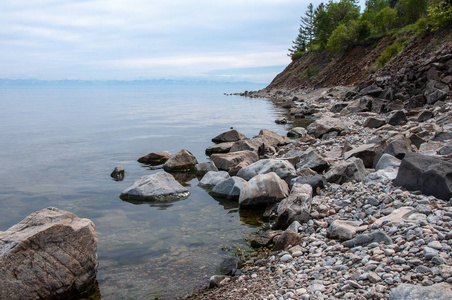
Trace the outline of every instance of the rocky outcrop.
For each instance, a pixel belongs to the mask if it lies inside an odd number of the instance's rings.
[[[120,198],[124,200],[153,201],[160,201],[164,202],[168,201],[172,201],[185,198],[189,196],[189,191],[173,178],[175,177],[165,172],[160,172],[155,174],[142,176],[141,178],[134,182],[132,186],[122,191]]]
[[[428,195],[433,195],[438,198],[446,200],[450,199],[452,196],[452,163],[439,158],[424,155],[415,153],[410,153],[405,156],[401,163],[397,177],[394,182],[395,185],[403,186],[409,190],[419,190]]]
[[[245,184],[240,194],[239,201],[240,207],[263,206],[274,203],[278,202],[287,197],[289,193],[289,189],[287,183],[283,180],[275,173],[271,171],[271,173],[257,175]]]
[[[182,149],[169,158],[163,166],[163,167],[166,171],[173,172],[181,172],[190,171],[194,170],[195,166],[198,162],[196,158],[192,153],[185,149]]]
[[[68,299],[87,290],[95,283],[98,265],[97,258],[97,237],[94,224],[89,219],[82,219],[69,212],[50,207],[33,213],[17,224],[0,234],[0,299]]]

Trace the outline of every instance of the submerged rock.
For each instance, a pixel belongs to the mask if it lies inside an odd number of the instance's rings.
[[[85,291],[95,283],[98,264],[97,259],[97,237],[94,224],[89,219],[82,219],[69,212],[50,207],[31,214],[22,221],[5,231],[0,233],[0,299],[65,299],[70,298]]]
[[[183,199],[189,196],[189,191],[184,187],[169,174],[164,172],[142,176],[139,180],[135,181],[132,186],[122,191],[120,198],[124,200],[158,201],[171,201],[179,199]]]

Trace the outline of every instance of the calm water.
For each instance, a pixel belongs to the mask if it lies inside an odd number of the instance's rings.
[[[186,86],[70,87],[52,87],[0,88],[0,172],[2,180],[0,198],[0,230],[5,230],[34,211],[51,206],[70,211],[81,217],[89,218],[95,223],[99,238],[98,249],[100,265],[98,279],[102,299],[151,299],[157,296],[167,299],[172,299],[205,284],[222,258],[248,248],[243,238],[256,230],[255,223],[238,210],[235,203],[217,201],[198,185],[198,178],[182,178],[192,194],[188,199],[165,205],[142,204],[137,205],[119,200],[119,193],[141,176],[155,172],[135,161],[149,152],[167,150],[174,153],[183,148],[190,150],[200,162],[209,160],[204,153],[205,148],[211,145],[211,138],[233,126],[249,137],[256,135],[262,127],[285,134],[284,126],[276,125],[273,120],[283,114],[267,100],[222,95],[225,93],[259,89],[263,86],[221,85],[204,87]],[[116,182],[108,176],[117,164],[122,164],[127,172],[124,181]]]

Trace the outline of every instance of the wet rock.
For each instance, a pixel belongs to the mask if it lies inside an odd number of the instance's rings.
[[[137,161],[141,163],[155,165],[162,164],[166,162],[172,155],[170,152],[166,151],[160,151],[162,152],[153,153],[153,152],[146,155],[138,159]]]
[[[65,299],[70,298],[85,291],[95,283],[98,264],[97,259],[97,237],[94,224],[89,219],[82,219],[69,212],[50,207],[31,214],[22,221],[5,231],[0,233],[0,269],[1,273],[0,280],[0,299]]]
[[[240,262],[239,258],[235,257],[230,257],[226,258],[221,262],[217,271],[217,275],[234,275],[234,274],[239,267],[240,263]]]
[[[274,227],[284,229],[288,227],[292,223],[296,221],[300,223],[305,223],[310,219],[310,215],[312,198],[312,187],[307,184],[303,184],[295,183],[292,188],[290,195],[279,203],[277,211],[277,216],[276,221]]]
[[[217,144],[208,147],[205,151],[206,155],[210,156],[211,155],[217,153],[226,153],[230,152],[231,149],[235,142],[225,142]]]
[[[272,131],[266,129],[262,129],[259,133],[259,137],[263,140],[267,148],[269,146],[276,147],[286,145],[291,143],[291,141],[288,137],[284,136],[283,136]]]
[[[370,117],[363,123],[363,127],[372,128],[378,128],[386,124],[386,120],[378,118],[373,117]]]
[[[408,284],[403,283],[391,290],[389,300],[413,300],[442,299],[446,300],[451,298],[452,292],[452,285],[445,283],[441,283],[430,286],[424,286]]]
[[[321,136],[325,134],[334,131],[340,133],[346,130],[346,126],[345,125],[340,119],[336,118],[329,117],[326,117],[319,119],[314,122],[307,127],[308,134],[318,138],[323,137]]]
[[[344,242],[343,245],[346,247],[351,248],[359,246],[366,246],[372,243],[379,243],[383,242],[387,245],[389,245],[393,244],[393,240],[392,239],[389,235],[382,231],[376,231],[368,234],[361,234],[349,240]]]
[[[192,153],[185,149],[182,149],[169,158],[163,166],[164,170],[171,172],[171,171],[180,172],[186,171],[190,171],[195,169],[195,165],[199,163],[198,162],[196,158]]]
[[[219,143],[230,142],[235,142],[244,139],[246,139],[246,136],[242,133],[238,131],[233,129],[233,130],[228,131],[221,134],[213,138],[212,141],[213,142],[217,144]]]
[[[364,179],[367,174],[365,167],[361,159],[353,157],[345,161],[340,162],[332,166],[329,171],[325,174],[325,178],[328,182],[340,184],[353,180],[360,181],[364,180]]]
[[[229,171],[232,168],[236,166],[240,163],[243,163],[244,166],[249,165],[259,160],[257,153],[250,151],[239,151],[235,152],[221,154],[212,154],[211,159],[219,170]]]
[[[297,169],[300,169],[309,168],[315,171],[320,172],[326,170],[329,166],[328,162],[321,157],[315,150],[311,149],[303,153],[300,157],[300,162],[296,165]]]
[[[261,174],[254,177],[249,181],[245,184],[240,194],[239,201],[240,207],[251,206],[258,206],[265,205],[278,202],[283,199],[287,197],[289,193],[289,189],[287,183],[283,180],[276,174],[276,173],[272,172],[267,174]]]
[[[214,275],[210,277],[209,282],[209,288],[211,288],[220,287],[223,281],[228,278],[227,276],[223,275]]]
[[[245,180],[239,177],[233,176],[217,184],[209,193],[211,195],[215,197],[224,198],[231,200],[238,200],[240,195],[240,193],[244,186],[246,182]]]
[[[112,173],[109,175],[113,178],[118,179],[116,180],[121,180],[123,179],[125,175],[125,171],[122,165],[117,165],[119,166],[116,166]]]
[[[248,181],[255,176],[261,174],[266,174],[271,172],[275,172],[281,179],[288,181],[296,176],[296,172],[294,166],[290,163],[288,161],[276,159],[263,159],[249,165],[241,169],[237,174],[237,176],[242,178]]]
[[[219,171],[213,162],[203,162],[198,164],[195,167],[196,173],[198,176],[202,176],[206,174],[207,172],[212,171]]]
[[[294,246],[300,244],[300,243],[302,239],[300,235],[291,229],[286,229],[280,236],[275,239],[275,243],[273,249],[274,250],[280,250],[288,248],[290,246]]]
[[[399,169],[398,175],[394,182],[394,185],[402,186],[409,190],[419,190],[428,195],[432,195],[440,199],[449,200],[452,196],[452,163],[446,161],[439,158],[424,155],[415,153],[410,153],[403,159]]]
[[[203,177],[200,181],[199,184],[201,186],[215,186],[222,181],[226,180],[230,177],[228,172],[223,171],[208,171]]]
[[[171,201],[185,198],[189,196],[189,191],[178,182],[170,174],[163,172],[143,176],[135,182],[132,186],[122,191],[120,198],[124,200],[160,201]]]
[[[403,122],[408,122],[408,120],[404,112],[400,110],[398,111],[397,111],[389,117],[387,123],[394,126],[398,125]]]
[[[287,124],[287,119],[283,117],[284,118],[279,118],[275,120],[275,123],[278,124]]]

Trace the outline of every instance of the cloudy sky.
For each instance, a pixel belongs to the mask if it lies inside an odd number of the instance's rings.
[[[310,1],[299,0],[106,0],[0,0],[0,78],[21,79],[35,78],[47,80],[66,79],[118,79],[122,80],[167,78],[172,79],[203,79],[231,81],[243,80],[267,83],[290,62],[287,51],[297,34],[301,17]],[[316,6],[319,1],[312,1]]]

